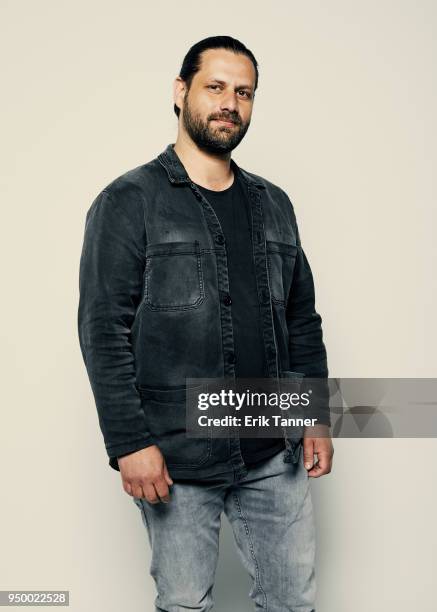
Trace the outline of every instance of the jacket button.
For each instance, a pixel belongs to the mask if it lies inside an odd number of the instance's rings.
[[[236,358],[234,353],[229,353],[227,361],[228,361],[228,363],[232,364],[236,362]]]
[[[194,194],[195,192],[195,197],[199,200],[203,199],[202,198],[201,194],[199,192],[195,191]]]
[[[232,303],[232,300],[230,295],[228,294],[226,295],[225,295],[223,299],[223,303],[228,306]]]
[[[217,234],[215,237],[215,242],[219,244],[224,244],[225,240],[224,236],[221,234]]]

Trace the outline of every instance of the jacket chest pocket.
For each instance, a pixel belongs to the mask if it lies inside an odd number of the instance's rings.
[[[291,286],[296,262],[297,250],[297,246],[285,243],[274,241],[267,241],[266,244],[268,269],[269,273],[270,286],[272,301],[281,305],[285,305]]]
[[[147,245],[146,250],[146,259],[144,277],[144,291],[143,302],[144,306],[152,310],[181,310],[197,308],[203,301],[205,297],[202,264],[199,241],[192,242],[175,242]]]

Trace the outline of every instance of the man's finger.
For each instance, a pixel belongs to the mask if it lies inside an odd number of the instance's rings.
[[[309,470],[313,467],[314,461],[314,442],[311,438],[305,439],[305,437],[303,442],[304,460],[305,469]]]
[[[154,486],[157,493],[159,497],[162,502],[167,503],[170,501],[170,497],[168,485],[164,478],[162,478],[154,482]]]
[[[134,497],[142,497],[143,493],[143,491],[140,483],[135,483],[130,485],[131,491],[132,493],[130,494]]]
[[[164,465],[164,476],[166,481],[168,485],[170,485],[174,484],[172,479],[169,473],[166,465]]]
[[[128,495],[133,495],[132,488],[131,484],[128,481],[122,480],[122,484],[125,491]]]
[[[332,464],[332,457],[330,453],[326,452],[318,452],[317,455],[318,460],[314,467],[308,473],[309,476],[314,477],[319,477],[326,474],[330,473]]]
[[[154,504],[160,503],[160,501],[154,486],[150,483],[145,483],[141,486],[144,492],[144,496],[145,498],[149,503]]]

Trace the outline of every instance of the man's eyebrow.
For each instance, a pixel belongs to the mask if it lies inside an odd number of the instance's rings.
[[[252,86],[243,84],[236,87],[237,90],[244,89],[246,89],[252,91]],[[222,85],[226,85],[226,82],[219,79],[213,78],[211,78],[206,80],[218,83]]]

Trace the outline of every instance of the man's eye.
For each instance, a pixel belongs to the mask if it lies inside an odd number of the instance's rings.
[[[251,99],[251,93],[245,90],[239,90],[238,94],[243,94],[247,99]],[[206,87],[215,91],[220,90],[221,90],[221,86],[217,84],[213,84],[215,85],[209,85]]]

